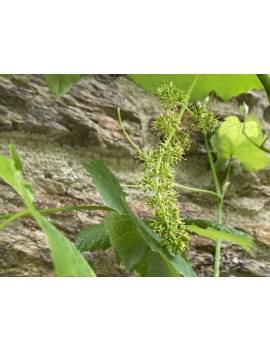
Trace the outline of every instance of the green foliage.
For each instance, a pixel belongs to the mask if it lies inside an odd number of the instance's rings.
[[[85,228],[81,230],[81,231],[76,238],[75,243],[76,247],[82,252],[86,252],[87,251],[91,252],[96,250],[99,249],[105,250],[111,246],[110,239],[110,237],[106,231],[104,222],[99,224],[95,224]]]
[[[264,139],[260,124],[255,117],[249,117],[245,123],[245,132],[248,138],[244,135],[243,130],[244,126],[242,122],[240,122],[238,118],[234,116],[228,116],[214,135],[210,139],[214,151],[217,155],[217,164],[222,163],[222,160],[227,160],[233,157],[237,158],[242,164],[247,171],[254,172],[258,171],[269,165],[270,159],[265,152],[252,143],[252,141],[258,145],[262,144]]]
[[[164,260],[162,256],[157,253],[150,250],[148,250],[148,252],[141,262],[135,267],[135,270],[143,277],[177,277],[179,276],[173,268]]]
[[[216,241],[218,239],[226,241],[232,242],[239,245],[245,249],[245,250],[250,251],[253,244],[253,238],[246,233],[235,229],[230,227],[215,223],[207,220],[197,219],[185,219],[185,222],[189,231]]]
[[[76,84],[77,84],[84,75],[80,74],[46,74],[45,76],[45,80],[47,84],[50,91],[58,98],[59,98],[66,93]]]
[[[59,276],[96,276],[84,258],[74,245],[44,217],[38,213],[33,204],[33,194],[29,190],[29,186],[24,182],[21,170],[22,170],[22,164],[13,144],[10,148],[12,158],[10,159],[0,156],[0,177],[15,190],[16,190],[21,197],[35,219],[45,233],[49,242],[49,244],[56,272]]]
[[[105,205],[121,214],[129,213],[130,209],[125,199],[124,193],[119,183],[113,174],[106,166],[101,160],[94,160],[89,164],[84,167],[92,176],[92,181],[95,186],[98,190],[103,201]]]
[[[232,97],[249,90],[254,89],[263,89],[263,86],[255,74],[201,74],[198,79],[196,86],[193,91],[190,101],[203,100],[211,91],[215,91],[217,95],[226,101]],[[139,86],[155,94],[160,85],[167,84],[172,81],[178,88],[186,91],[192,82],[195,75],[189,74],[132,74],[128,76],[135,81]]]
[[[105,226],[110,236],[110,240],[118,256],[124,264],[127,270],[132,270],[135,265],[139,264],[142,259],[145,255],[148,249],[148,246],[145,241],[141,234],[138,230],[135,222],[130,215],[120,215],[116,212],[111,212],[107,217],[105,222]]]
[[[160,255],[160,260],[165,262],[163,264],[167,265],[169,269],[173,270],[175,275],[191,276],[195,276],[195,274],[190,266],[184,258],[180,254],[175,255],[160,245],[160,237],[150,228],[144,223],[132,212],[127,203],[122,189],[118,181],[111,171],[105,166],[101,160],[95,160],[86,166],[86,170],[91,174],[92,180],[99,192],[105,205],[115,210],[119,214],[110,214],[106,222],[106,230],[110,236],[110,239],[113,246],[115,245],[117,252],[123,262],[128,262],[129,268],[133,266],[138,258],[144,251],[144,247],[146,247],[140,237],[141,236],[149,248]],[[136,246],[136,254],[137,256],[129,258],[127,252],[131,246],[132,241]],[[124,242],[121,238],[121,234],[125,238],[128,248],[125,252]],[[131,237],[133,234],[136,238],[127,238],[125,232],[127,230]],[[123,231],[119,231],[116,222],[123,228]]]

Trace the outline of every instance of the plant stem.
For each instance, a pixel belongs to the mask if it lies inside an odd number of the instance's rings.
[[[208,158],[210,166],[211,172],[215,187],[217,196],[218,196],[217,207],[217,222],[218,224],[222,224],[222,211],[223,199],[223,195],[221,191],[216,171],[211,153],[209,146],[208,140],[206,134],[204,134],[204,140],[206,148]],[[214,269],[214,277],[219,277],[220,256],[220,239],[217,239],[216,242],[215,256]]]
[[[138,152],[139,154],[141,151],[137,145],[133,141],[130,137],[128,133],[127,133],[125,128],[122,122],[121,116],[120,113],[120,108],[117,108],[118,117],[119,123],[123,132],[127,139],[130,143]]]
[[[180,188],[188,190],[195,192],[207,193],[208,194],[213,195],[217,197],[219,197],[216,192],[204,189],[196,188],[191,187],[182,185],[177,183],[174,183],[174,186]]]
[[[270,104],[270,75],[268,74],[257,74],[258,79],[259,79],[263,86],[266,92],[269,102]]]
[[[43,209],[37,210],[37,211],[42,214],[47,214],[59,212],[71,211],[75,210],[79,211],[84,210],[95,210],[112,211],[113,209],[103,206],[68,206],[70,207],[56,208]],[[24,211],[2,215],[0,215],[0,220],[4,219],[8,219],[7,220],[0,224],[0,230],[2,229],[12,222],[19,218],[27,216],[31,216],[31,212],[28,210],[24,210]]]
[[[179,188],[180,188],[191,191],[196,192],[206,193],[217,197],[219,196],[216,193],[216,192],[205,189],[196,188],[183,185],[176,183],[174,183],[173,186]],[[140,185],[126,184],[121,184],[122,187],[131,188],[141,188],[141,186]]]

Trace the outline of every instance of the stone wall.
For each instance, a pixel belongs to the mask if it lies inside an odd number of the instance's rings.
[[[151,121],[160,110],[157,98],[139,88],[125,76],[117,75],[94,75],[83,78],[70,92],[57,101],[49,91],[41,75],[15,75],[8,78],[0,76],[0,154],[8,155],[8,143],[14,143],[23,161],[25,178],[32,185],[35,192],[35,203],[38,208],[101,204],[100,198],[91,183],[91,179],[82,165],[100,157],[117,176],[121,183],[134,184],[139,176],[138,164],[134,159],[135,152],[124,137],[118,125],[116,108],[120,107],[123,120],[128,132],[140,147],[154,141],[149,129]],[[253,254],[246,254],[240,247],[230,244],[222,244],[221,276],[270,276],[270,226],[269,222],[270,196],[270,168],[255,174],[245,173],[236,161],[233,169],[231,183],[224,204],[224,224],[231,225],[251,233],[257,241]],[[45,237],[31,218],[25,218],[10,225],[0,232],[0,276],[54,276],[54,271]],[[192,147],[176,171],[177,181],[181,184],[209,189],[213,188],[205,151],[200,135],[194,134]],[[264,92],[253,91],[232,99],[227,104],[214,96],[210,106],[221,118],[232,114],[239,115],[238,107],[244,100],[250,107],[250,111],[259,117],[265,130],[270,130],[270,112]],[[67,212],[50,216],[55,225],[73,241],[80,229],[92,223],[101,222],[105,212]],[[182,205],[181,213],[185,216],[215,220],[216,214],[215,199],[203,194],[181,191],[179,194]],[[191,263],[198,275],[210,277],[213,273],[213,263],[214,243],[192,234],[189,255]],[[99,276],[128,276],[124,269],[116,265],[113,249],[109,249],[104,252],[98,251],[85,256]],[[20,198],[4,182],[0,181],[0,213],[20,211],[23,207]],[[127,199],[132,209],[141,217],[148,217],[151,213],[143,201],[143,195],[139,190],[125,188]]]

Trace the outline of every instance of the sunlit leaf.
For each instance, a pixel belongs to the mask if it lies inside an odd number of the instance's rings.
[[[21,162],[14,146],[10,147],[12,159],[0,156],[0,177],[13,188],[16,190],[23,200],[29,210],[46,235],[48,240],[51,253],[56,272],[60,276],[95,276],[95,275],[88,263],[77,249],[73,243],[72,243],[44,217],[38,213],[33,204],[33,195],[28,184],[24,182],[21,171],[22,167]]]
[[[270,164],[270,159],[265,152],[255,145],[254,146],[253,142],[260,146],[263,141],[263,133],[260,124],[254,116],[248,118],[245,124],[245,132],[248,137],[248,139],[243,132],[243,124],[236,116],[228,116],[210,140],[214,151],[217,155],[217,164],[224,164],[224,160],[228,160],[232,157],[239,159],[245,169],[251,172],[255,172],[265,168]]]
[[[203,100],[210,92],[215,91],[217,95],[225,101],[244,92],[254,89],[264,89],[256,74],[201,74],[194,89],[191,97],[191,101]],[[195,74],[132,74],[128,76],[135,81],[139,86],[153,93],[156,93],[158,88],[163,84],[172,82],[179,88],[186,91],[193,81]]]
[[[209,221],[200,219],[185,219],[185,223],[187,226],[188,230],[197,234],[208,238],[216,241],[218,239],[226,241],[232,242],[239,245],[245,249],[245,250],[250,251],[253,244],[253,238],[246,233],[227,226],[226,226]]]

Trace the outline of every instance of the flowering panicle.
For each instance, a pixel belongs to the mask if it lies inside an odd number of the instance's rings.
[[[185,226],[179,214],[180,205],[177,199],[177,194],[174,188],[174,168],[182,158],[184,153],[190,147],[190,140],[189,133],[185,130],[181,128],[181,119],[185,110],[190,114],[190,127],[195,130],[200,130],[204,133],[208,130],[213,130],[217,124],[213,114],[207,111],[204,105],[199,105],[188,107],[188,96],[181,90],[176,87],[173,83],[169,83],[160,87],[157,92],[160,98],[161,107],[164,109],[164,113],[157,116],[154,120],[152,125],[154,134],[158,141],[157,148],[146,147],[139,152],[138,157],[142,162],[142,169],[143,173],[140,182],[145,192],[150,192],[152,197],[148,200],[148,204],[154,209],[155,213],[154,218],[150,221],[149,225],[157,234],[161,236],[161,244],[170,250],[175,254],[179,252],[184,253],[188,248],[188,234]]]

